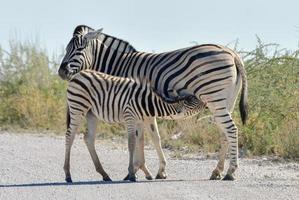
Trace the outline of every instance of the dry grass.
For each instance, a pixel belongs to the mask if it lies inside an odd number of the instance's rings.
[[[255,155],[273,154],[287,158],[299,159],[299,61],[298,57],[299,51],[293,52],[281,51],[272,46],[264,45],[259,41],[257,48],[251,52],[243,53],[248,76],[249,88],[249,99],[250,111],[249,120],[246,126],[241,126],[238,108],[235,109],[234,117],[239,128],[240,147],[250,154]],[[56,132],[65,133],[65,92],[66,84],[56,74],[58,63],[56,58],[50,62],[48,56],[44,50],[39,48],[37,44],[12,42],[10,50],[8,54],[0,48],[0,125],[2,129],[14,127],[33,130],[51,130]],[[160,131],[164,147],[184,153],[197,151],[214,152],[219,149],[219,136],[217,128],[206,119],[197,122],[196,118],[209,114],[204,112],[201,116],[184,121],[177,122],[162,120],[158,121]],[[126,132],[123,125],[109,125],[101,123],[98,129],[102,137],[108,138],[119,137],[126,137]],[[182,130],[183,134],[178,133]]]

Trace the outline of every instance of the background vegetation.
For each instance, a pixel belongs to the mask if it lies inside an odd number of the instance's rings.
[[[279,49],[279,45],[271,44],[264,45],[258,38],[256,49],[250,52],[240,52],[244,59],[247,71],[249,86],[249,99],[250,111],[249,120],[246,126],[241,126],[238,107],[235,110],[234,117],[237,121],[239,129],[240,145],[241,151],[247,155],[276,155],[286,158],[299,159],[299,50],[290,52],[284,49]],[[65,95],[66,83],[57,76],[57,69],[60,59],[56,57],[49,58],[47,52],[36,43],[28,42],[11,41],[9,51],[0,48],[0,130],[25,129],[43,131],[47,130],[58,133],[65,133]],[[199,116],[188,120],[180,121],[180,127],[177,122],[159,120],[159,125],[164,147],[179,150],[179,152],[199,151],[214,152],[219,148],[217,128],[207,118],[199,121],[197,119],[209,113],[204,113]],[[110,138],[127,135],[123,125],[109,125],[101,123],[99,129],[101,133],[100,137]]]

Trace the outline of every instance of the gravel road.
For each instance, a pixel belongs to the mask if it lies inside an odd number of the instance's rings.
[[[64,137],[52,135],[26,134],[12,134],[0,132],[0,200],[24,199],[28,200],[41,199],[126,199],[134,200],[157,199],[238,199],[299,199],[299,163],[291,163],[274,162],[264,159],[241,159],[236,181],[230,182],[208,180],[211,172],[215,166],[217,161],[213,159],[204,159],[198,155],[190,159],[173,159],[169,157],[170,152],[166,152],[168,163],[167,170],[169,179],[161,181],[146,181],[142,173],[138,173],[138,182],[134,183],[122,181],[127,172],[128,156],[126,145],[105,141],[96,141],[96,149],[104,167],[114,181],[109,183],[101,181],[101,177],[95,171],[90,157],[81,136],[77,136],[72,150],[71,165],[73,184],[65,184],[64,179],[63,165],[64,155]],[[145,152],[148,165],[154,176],[158,169],[158,163],[156,153],[151,147],[147,147]]]

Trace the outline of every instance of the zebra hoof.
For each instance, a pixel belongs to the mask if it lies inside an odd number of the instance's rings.
[[[69,177],[65,178],[65,181],[68,183],[72,183],[73,182],[71,178],[72,177]]]
[[[226,174],[226,176],[221,180],[228,181],[232,181],[236,179],[230,174]]]
[[[106,181],[109,182],[107,181],[111,182],[112,180],[108,175],[107,177],[103,177],[103,181]]]
[[[216,172],[217,171],[213,171],[212,176],[211,174],[210,180],[221,180],[222,176],[221,175],[218,171]]]
[[[122,180],[126,181],[129,180],[129,174],[127,174],[127,176]]]
[[[167,174],[166,173],[160,174],[158,173],[155,179],[166,179],[167,178]]]
[[[131,176],[129,176],[129,181],[134,182],[136,182],[137,178],[137,176],[135,175]]]
[[[136,181],[137,179],[137,175],[130,176],[129,174],[122,180],[127,181],[137,182]]]
[[[153,178],[150,174],[150,176],[146,176],[146,179],[149,180],[153,180]]]

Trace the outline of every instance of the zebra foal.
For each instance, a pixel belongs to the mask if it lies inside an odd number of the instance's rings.
[[[87,117],[88,131],[84,136],[84,140],[86,144],[97,171],[103,176],[103,180],[108,181],[112,181],[103,168],[99,160],[94,147],[96,123],[97,118],[109,123],[118,122],[125,122],[127,127],[128,135],[129,159],[129,173],[127,177],[130,181],[136,181],[135,173],[139,168],[143,170],[147,179],[152,179],[151,175],[145,163],[144,154],[144,137],[143,133],[144,127],[150,129],[154,129],[147,120],[154,117],[183,117],[204,108],[206,104],[200,104],[199,100],[191,95],[179,98],[175,100],[162,97],[151,88],[150,84],[145,81],[134,80],[130,78],[117,77],[89,70],[85,70],[78,73],[70,80],[67,89],[68,118],[67,123],[65,160],[64,169],[67,182],[72,182],[70,170],[70,153],[72,144],[76,134],[84,118]]]

